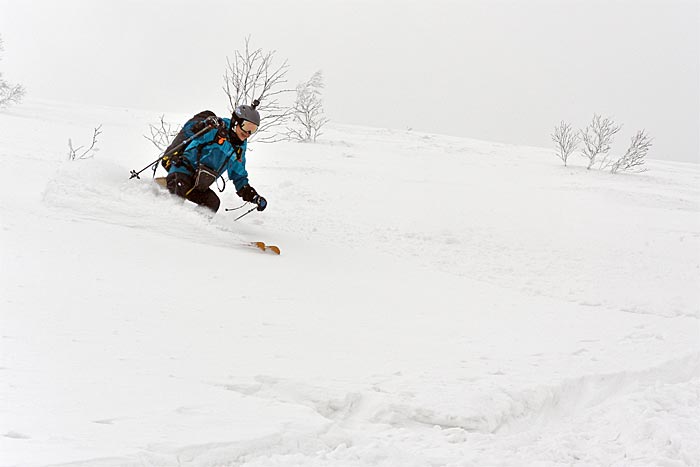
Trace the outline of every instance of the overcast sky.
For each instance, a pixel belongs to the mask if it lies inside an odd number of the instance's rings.
[[[251,34],[253,46],[276,51],[280,61],[288,59],[290,87],[320,69],[325,73],[325,112],[335,122],[394,128],[405,128],[519,144],[551,147],[550,132],[561,119],[585,127],[595,111],[625,124],[614,148],[622,152],[636,130],[646,128],[656,142],[649,157],[700,162],[700,9],[698,0],[537,0],[519,1],[477,0],[370,0],[266,0],[257,2],[230,0],[0,0],[0,31],[5,47],[0,68],[6,81],[23,84],[31,97],[189,113],[208,108],[224,115],[228,105],[221,87],[227,58],[243,46],[245,37]]]

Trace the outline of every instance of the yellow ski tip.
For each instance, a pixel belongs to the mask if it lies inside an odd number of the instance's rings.
[[[280,248],[278,246],[272,245],[267,245],[263,242],[258,241],[256,242],[250,242],[249,244],[250,246],[255,247],[262,251],[274,253],[274,254],[279,255],[281,254]]]

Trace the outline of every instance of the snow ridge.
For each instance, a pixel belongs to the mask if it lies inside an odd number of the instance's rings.
[[[548,149],[516,147],[407,131],[330,126],[319,144],[256,145],[248,160],[256,189],[269,196],[269,208],[237,222],[223,211],[214,216],[170,196],[147,179],[129,180],[129,170],[152,158],[153,151],[140,135],[158,115],[40,103],[0,114],[0,123],[9,136],[0,142],[0,160],[9,174],[32,174],[33,178],[7,177],[0,190],[0,466],[246,466],[492,466],[700,465],[700,297],[697,286],[700,275],[700,169],[691,165],[651,163],[649,174],[616,177],[575,167],[562,168]],[[65,162],[66,135],[90,134],[95,120],[105,122],[101,150],[93,159]],[[276,257],[234,247],[252,239],[281,244],[285,253]],[[237,199],[230,189],[222,195],[223,207]]]

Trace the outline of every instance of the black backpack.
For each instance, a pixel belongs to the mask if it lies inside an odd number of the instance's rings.
[[[177,168],[181,162],[181,156],[187,146],[178,148],[185,140],[193,136],[204,128],[206,119],[211,116],[216,117],[216,113],[206,110],[197,114],[186,122],[170,144],[166,149],[161,160],[161,164],[167,171],[174,163]],[[177,148],[178,151],[170,152]]]

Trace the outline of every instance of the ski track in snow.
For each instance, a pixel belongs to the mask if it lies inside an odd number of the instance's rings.
[[[3,220],[4,271],[1,378],[5,417],[0,418],[0,465],[129,466],[243,466],[700,465],[700,350],[698,280],[700,233],[698,167],[666,164],[638,178],[560,168],[544,150],[397,131],[338,126],[328,132],[325,144],[257,147],[249,159],[256,187],[271,200],[269,212],[236,223],[222,212],[213,218],[169,195],[147,180],[128,180],[128,166],[143,166],[142,156],[122,159],[110,139],[94,159],[62,163],[53,135],[88,128],[82,110],[39,104],[1,116],[19,139],[0,144],[0,160],[8,167],[36,170],[40,180],[24,198],[10,196],[26,189],[22,179],[7,182],[0,203]],[[217,299],[196,296],[206,278],[194,282],[188,291],[171,290],[160,299],[125,295],[121,289],[170,271],[162,258],[183,262],[185,270],[207,271],[189,256],[166,256],[193,247],[212,262],[209,274],[226,287],[235,312],[225,312]],[[131,135],[148,116],[91,108],[88,114],[108,119],[104,134]],[[283,255],[274,259],[235,247],[252,239],[281,244]],[[136,263],[131,279],[83,262],[92,258],[118,269],[117,254]],[[27,152],[21,135],[33,133],[38,107],[47,136],[36,143],[42,152]],[[58,277],[68,261],[84,261],[68,268],[70,279]],[[72,364],[47,372],[53,364],[71,360]],[[104,292],[115,304],[98,306]],[[276,287],[271,293],[255,277]],[[178,298],[186,305],[173,312]],[[38,248],[34,258],[24,248]]]

